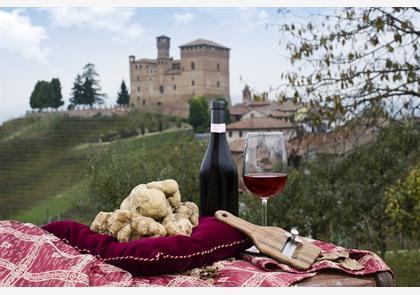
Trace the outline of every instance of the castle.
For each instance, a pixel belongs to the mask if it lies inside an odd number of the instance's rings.
[[[223,97],[230,103],[229,68],[229,57],[230,49],[212,41],[202,39],[198,39],[180,46],[180,60],[174,60],[170,55],[170,38],[163,35],[157,37],[157,59],[140,58],[136,60],[134,55],[129,56],[130,79],[130,105],[148,112],[160,113],[187,118],[189,108],[188,101],[194,96],[204,96],[209,99]]]

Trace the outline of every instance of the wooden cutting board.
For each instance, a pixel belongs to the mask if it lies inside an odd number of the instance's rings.
[[[215,213],[216,219],[232,226],[245,234],[252,239],[256,248],[262,253],[273,258],[282,263],[290,265],[299,269],[305,270],[310,267],[321,252],[320,248],[306,241],[297,235],[293,243],[290,238],[291,234],[280,227],[266,226],[259,226],[248,222],[224,210],[220,210]],[[292,253],[289,249],[293,249]],[[291,244],[293,248],[290,248]]]

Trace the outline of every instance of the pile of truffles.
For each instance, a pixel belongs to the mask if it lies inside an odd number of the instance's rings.
[[[198,216],[199,218],[198,206],[192,202],[181,202],[181,197],[178,184],[175,180],[169,179],[168,180],[158,181],[137,185],[131,192],[127,198],[125,198],[118,209],[113,212],[99,212],[90,226],[91,230],[99,233],[112,235],[120,241],[129,241],[138,239],[144,237],[160,237],[178,235],[190,236],[193,228],[198,224]]]

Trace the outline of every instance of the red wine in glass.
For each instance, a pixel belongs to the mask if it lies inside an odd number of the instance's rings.
[[[256,195],[262,199],[267,199],[272,197],[280,193],[284,190],[287,180],[287,174],[281,173],[251,173],[244,175],[243,179],[246,186],[252,193]]]
[[[284,190],[287,180],[287,155],[284,138],[282,132],[248,132],[246,137],[244,153],[243,176],[244,183],[250,192],[260,198],[262,203],[262,225],[267,227],[267,207],[268,199],[280,193]]]

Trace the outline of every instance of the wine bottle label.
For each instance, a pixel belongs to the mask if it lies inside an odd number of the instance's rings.
[[[226,131],[226,126],[223,122],[223,124],[216,124],[212,123],[210,127],[210,132],[213,133],[225,133]]]

